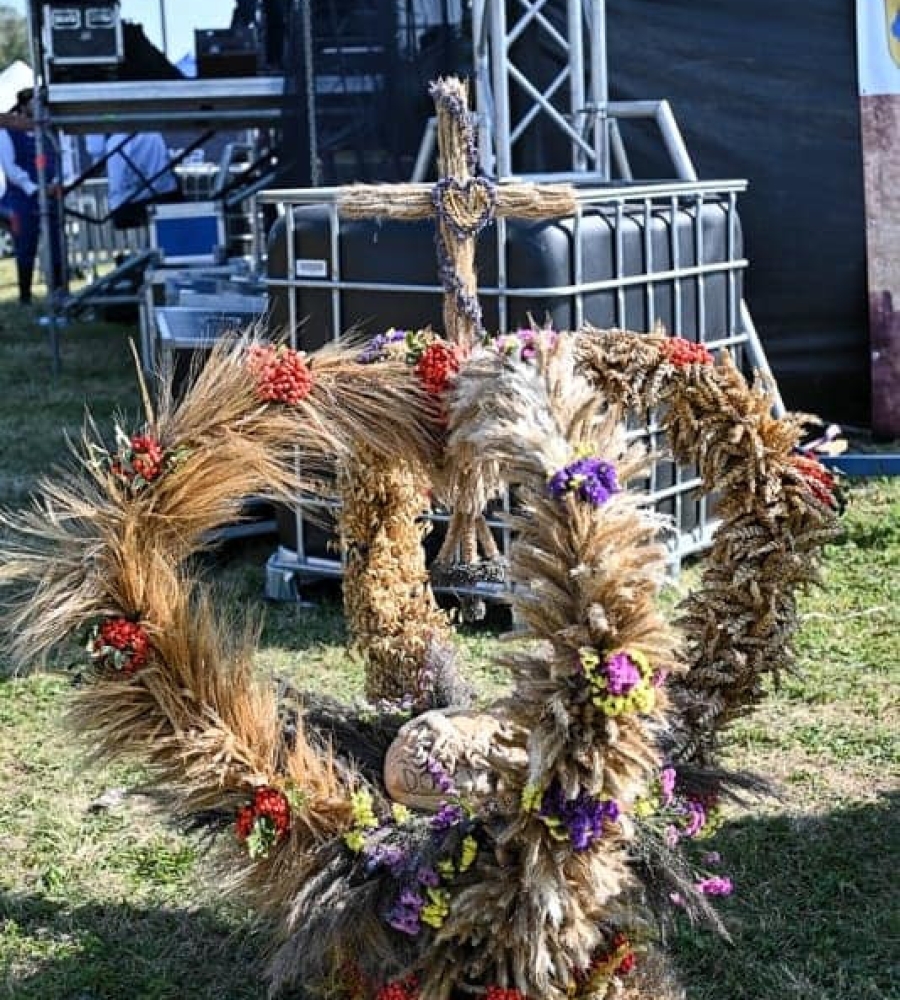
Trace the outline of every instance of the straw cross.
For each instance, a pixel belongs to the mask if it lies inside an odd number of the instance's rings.
[[[456,77],[436,81],[430,88],[436,106],[439,180],[433,183],[354,185],[338,198],[338,212],[347,219],[383,218],[412,221],[434,216],[437,228],[438,273],[444,290],[443,304],[444,338],[468,350],[484,336],[475,269],[476,240],[480,232],[497,217],[543,219],[574,215],[577,206],[572,186],[511,182],[498,183],[477,174],[477,154],[475,120],[468,108],[468,87]],[[431,573],[455,584],[502,578],[502,558],[482,512],[488,492],[481,475],[469,469],[454,470],[453,511],[444,541]]]
[[[436,104],[439,178],[436,184],[398,184],[353,185],[338,200],[338,212],[346,218],[385,218],[411,221],[435,216],[438,230],[438,270],[444,290],[444,335],[449,341],[470,348],[484,333],[478,300],[475,267],[475,248],[478,234],[497,217],[542,219],[574,215],[575,195],[570,185],[541,185],[517,182],[496,183],[488,178],[475,175],[477,156],[475,121],[468,108],[467,84],[454,77],[432,83],[431,94]]]

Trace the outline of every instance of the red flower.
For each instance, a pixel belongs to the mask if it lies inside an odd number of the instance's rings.
[[[416,375],[420,378],[427,392],[433,395],[441,395],[447,388],[451,380],[459,371],[461,363],[460,353],[457,347],[448,344],[442,341],[435,341],[426,346],[415,366]]]
[[[633,971],[636,964],[636,958],[633,952],[628,951],[624,956],[620,962],[616,971],[622,975],[626,975]]]
[[[150,435],[134,435],[128,439],[127,444],[110,463],[110,471],[117,477],[129,485],[144,485],[153,481],[164,472],[166,456],[159,442]]]
[[[679,337],[669,337],[661,343],[660,349],[670,363],[680,368],[686,367],[696,364],[708,365],[713,363],[714,359],[712,354],[703,344],[695,343]]]
[[[257,817],[268,817],[273,823],[277,834],[279,838],[285,835],[290,829],[290,807],[286,796],[276,789],[268,787],[261,787],[255,791],[252,809]]]
[[[135,475],[142,478],[149,483],[159,476],[163,469],[164,453],[159,443],[153,438],[148,435],[135,435],[130,440],[132,453],[131,465]]]
[[[151,647],[149,638],[145,630],[139,624],[122,617],[105,621],[100,626],[90,646],[90,652],[95,659],[101,660],[130,676],[146,665],[150,657]]]
[[[289,405],[297,405],[308,396],[312,388],[313,380],[311,371],[304,357],[301,353],[282,345],[253,345],[249,351],[248,367],[256,380],[256,391],[258,398],[264,401],[280,402]]]
[[[607,978],[612,975],[628,975],[635,967],[637,961],[629,939],[626,934],[620,932],[615,934],[606,949],[596,954],[588,968],[575,974],[575,982],[583,991],[600,981],[606,982]]]
[[[619,932],[614,936],[611,946],[610,958],[619,960],[615,968],[615,972],[622,975],[626,975],[632,971],[636,964],[636,957],[634,953],[631,949],[631,943],[628,937],[623,933]]]
[[[489,987],[485,995],[485,1000],[527,1000],[524,994],[515,989],[502,987],[494,985]]]
[[[291,824],[290,805],[286,796],[277,789],[266,786],[256,789],[251,803],[240,808],[235,819],[235,833],[240,843],[246,844],[252,857],[265,857],[272,846],[281,840],[288,834]]]
[[[418,982],[415,976],[410,976],[405,979],[392,982],[381,987],[376,994],[375,1000],[415,1000],[418,996]]]
[[[795,454],[790,457],[791,463],[800,474],[811,493],[824,505],[838,508],[838,501],[836,495],[837,488],[835,479],[817,459],[807,454]]]
[[[241,842],[245,841],[251,834],[255,820],[255,814],[251,806],[244,806],[238,810],[236,821],[236,835]]]

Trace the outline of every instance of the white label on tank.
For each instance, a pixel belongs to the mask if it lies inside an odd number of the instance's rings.
[[[295,270],[295,276],[299,278],[303,277],[310,278],[323,278],[327,277],[327,261],[319,259],[301,259],[296,261]]]

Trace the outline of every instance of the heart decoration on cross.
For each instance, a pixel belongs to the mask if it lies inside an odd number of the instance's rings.
[[[448,225],[458,239],[469,239],[481,232],[494,218],[497,201],[496,185],[485,177],[471,177],[463,181],[452,177],[446,177],[437,181],[432,190],[432,201],[438,217]]]

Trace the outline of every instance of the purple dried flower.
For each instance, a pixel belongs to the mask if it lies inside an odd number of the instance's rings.
[[[456,788],[452,777],[438,760],[430,754],[425,761],[425,767],[427,771],[432,778],[437,789],[448,796],[456,793]]]
[[[679,841],[680,837],[678,829],[674,824],[668,824],[665,829],[664,833],[664,837],[666,845],[669,849],[674,849]]]
[[[368,364],[383,360],[386,354],[386,349],[389,345],[406,339],[408,331],[391,328],[384,333],[375,336],[357,357],[357,362],[361,364]]]
[[[437,887],[440,883],[440,878],[437,872],[432,867],[423,867],[418,870],[416,877],[418,882],[422,885],[428,887]]]
[[[392,928],[411,936],[418,934],[421,929],[420,914],[425,904],[424,899],[417,893],[410,889],[404,889],[395,904],[388,913],[386,918],[387,922]]]
[[[395,875],[401,871],[406,860],[406,851],[398,845],[377,844],[363,848],[368,860],[370,869],[381,867],[387,868]]]
[[[539,814],[542,818],[557,820],[565,826],[575,851],[579,852],[584,850],[603,835],[605,822],[615,822],[619,815],[618,803],[610,799],[603,800],[582,792],[574,799],[566,799],[558,782],[554,782],[543,796]]]
[[[553,474],[548,483],[549,493],[558,500],[570,493],[593,506],[600,506],[609,500],[612,495],[620,491],[615,468],[611,463],[596,457],[586,456],[575,460]]]
[[[497,350],[504,355],[518,361],[529,362],[535,359],[542,344],[546,345],[547,349],[552,349],[559,335],[551,329],[535,330],[528,328],[521,328],[508,334],[499,336],[494,342]]]
[[[713,866],[721,863],[721,855],[717,850],[705,853],[702,860],[705,865]]]
[[[611,655],[605,662],[603,667],[607,682],[607,690],[614,696],[626,695],[642,680],[640,671],[629,655],[624,650]]]
[[[733,885],[732,881],[729,877],[715,876],[703,878],[698,880],[696,884],[696,889],[704,895],[715,896],[729,896],[733,891]]]
[[[437,813],[430,819],[431,827],[436,830],[446,830],[458,824],[464,817],[464,813],[461,805],[444,802]]]
[[[535,357],[537,352],[536,339],[534,331],[525,329],[515,331],[516,336],[520,342],[520,352],[522,360],[529,361]]]
[[[396,930],[411,936],[417,935],[421,929],[421,924],[418,915],[406,909],[398,909],[388,914],[387,921],[390,926]]]
[[[702,830],[706,823],[707,818],[704,806],[698,801],[694,799],[689,799],[686,804],[686,813],[687,819],[683,827],[683,834],[690,838],[696,837]]]

